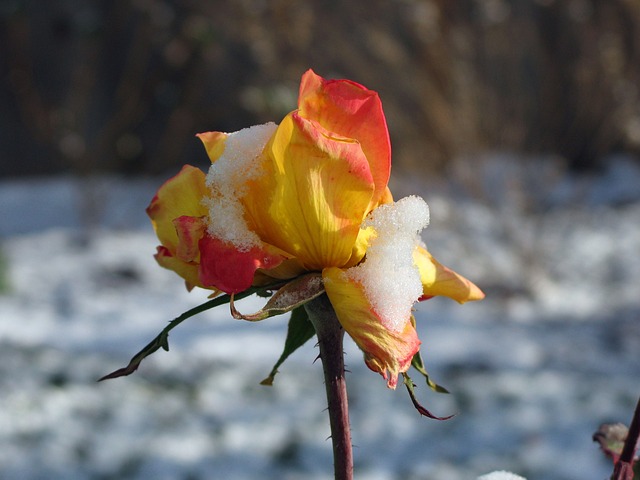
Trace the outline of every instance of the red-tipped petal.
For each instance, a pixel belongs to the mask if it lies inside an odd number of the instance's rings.
[[[240,251],[234,246],[209,235],[205,235],[199,242],[200,256],[200,265],[199,278],[202,284],[209,288],[213,287],[230,294],[242,292],[252,286],[256,269],[270,269],[278,266],[285,259],[281,254],[270,252],[268,246],[264,248],[254,247],[247,251]]]
[[[369,162],[375,185],[375,190],[371,202],[371,208],[378,204],[383,195],[389,179],[391,166],[391,148],[388,130],[380,99],[377,93],[355,82],[347,80],[327,80],[315,74],[312,70],[308,70],[302,77],[299,94],[299,112],[302,117],[315,121],[328,130],[342,136],[357,140]]]

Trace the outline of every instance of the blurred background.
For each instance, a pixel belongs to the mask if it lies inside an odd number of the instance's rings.
[[[250,0],[228,1],[66,1],[44,2],[4,0],[1,7],[2,23],[2,156],[0,174],[10,176],[71,172],[163,173],[177,169],[186,159],[199,159],[201,151],[192,133],[214,129],[230,131],[283,116],[295,105],[300,74],[310,67],[326,77],[353,79],[378,91],[384,103],[394,144],[395,168],[427,175],[442,171],[456,158],[481,151],[508,150],[559,155],[571,169],[598,169],[612,152],[638,153],[640,149],[639,81],[640,77],[640,6],[632,0],[513,0],[312,2]]]
[[[294,355],[271,389],[258,385],[280,353],[287,319],[249,326],[230,320],[226,311],[212,312],[173,335],[171,354],[158,353],[134,377],[96,385],[94,379],[124,364],[175,315],[205,300],[204,292],[185,293],[179,280],[153,263],[155,240],[143,211],[160,183],[186,163],[206,168],[208,160],[194,133],[211,130],[230,131],[281,118],[295,107],[300,76],[310,67],[325,78],[348,78],[380,92],[393,145],[392,190],[396,197],[421,194],[431,206],[431,225],[423,235],[435,257],[475,281],[489,296],[482,303],[460,307],[437,298],[419,306],[417,314],[427,364],[452,395],[435,395],[423,387],[419,394],[442,415],[458,412],[455,419],[438,424],[418,417],[403,391],[391,392],[364,367],[355,346],[349,346],[357,478],[462,480],[505,467],[534,479],[564,480],[607,477],[611,468],[591,441],[591,434],[605,421],[628,422],[640,391],[640,61],[640,4],[635,0],[376,0],[345,2],[330,0],[182,0],[47,1],[0,0],[0,446],[0,479],[217,478],[326,478],[330,456],[320,372],[312,344]]]

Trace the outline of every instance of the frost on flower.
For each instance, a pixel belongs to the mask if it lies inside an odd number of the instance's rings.
[[[206,178],[206,185],[214,195],[204,200],[205,204],[209,211],[209,218],[208,231],[212,236],[232,244],[241,252],[245,252],[254,247],[262,245],[258,235],[249,229],[244,218],[244,208],[240,201],[247,193],[246,181],[258,177],[260,173],[255,163],[278,126],[271,122],[262,125],[258,125],[243,129],[237,132],[228,134],[223,153],[211,166]]]
[[[497,471],[478,477],[477,480],[526,480],[525,478],[515,474],[509,472],[503,471]]]
[[[419,233],[429,224],[429,208],[422,198],[415,196],[410,196],[391,204],[382,205],[373,211],[363,223],[362,228],[373,227],[376,233],[367,251],[365,262],[346,271],[347,276],[362,285],[366,295],[372,306],[388,329],[395,332],[401,332],[411,314],[411,308],[421,295],[423,291],[420,273],[413,260],[413,252],[420,242]]]

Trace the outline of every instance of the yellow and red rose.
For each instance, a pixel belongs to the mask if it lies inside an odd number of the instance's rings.
[[[160,188],[147,210],[161,244],[155,257],[159,264],[174,271],[184,278],[188,288],[198,287],[234,294],[273,279],[288,280],[309,272],[317,272],[322,275],[326,292],[342,326],[364,352],[366,364],[385,378],[390,387],[395,387],[399,374],[407,370],[420,345],[412,320],[410,306],[416,301],[439,295],[450,297],[459,302],[482,299],[484,295],[473,283],[437,262],[416,237],[423,225],[409,227],[401,242],[405,251],[402,277],[416,278],[417,290],[410,295],[409,307],[395,313],[388,313],[376,297],[385,296],[385,288],[375,288],[375,280],[364,281],[361,273],[379,260],[389,286],[400,273],[386,253],[396,242],[386,240],[395,227],[371,221],[379,212],[398,216],[403,210],[395,204],[387,186],[391,167],[391,149],[385,117],[378,94],[349,80],[326,80],[309,70],[302,77],[297,110],[290,112],[280,123],[257,126],[234,133],[209,132],[198,134],[212,163],[207,175],[194,167],[186,166]]]

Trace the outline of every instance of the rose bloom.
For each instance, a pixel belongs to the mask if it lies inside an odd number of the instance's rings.
[[[395,203],[387,186],[391,167],[391,150],[387,126],[378,94],[349,80],[326,80],[309,70],[302,76],[297,107],[278,124],[259,125],[233,133],[209,132],[198,134],[212,163],[208,174],[188,165],[159,189],[147,210],[161,244],[154,256],[161,266],[171,269],[184,278],[188,289],[199,287],[232,294],[251,288],[288,280],[313,271],[322,276],[325,290],[343,328],[363,351],[366,364],[385,378],[389,387],[395,388],[399,374],[407,370],[420,345],[411,311],[415,302],[443,294],[461,303],[485,297],[481,290],[468,280],[437,262],[417,236],[428,223],[428,207],[420,197],[410,197]]]

